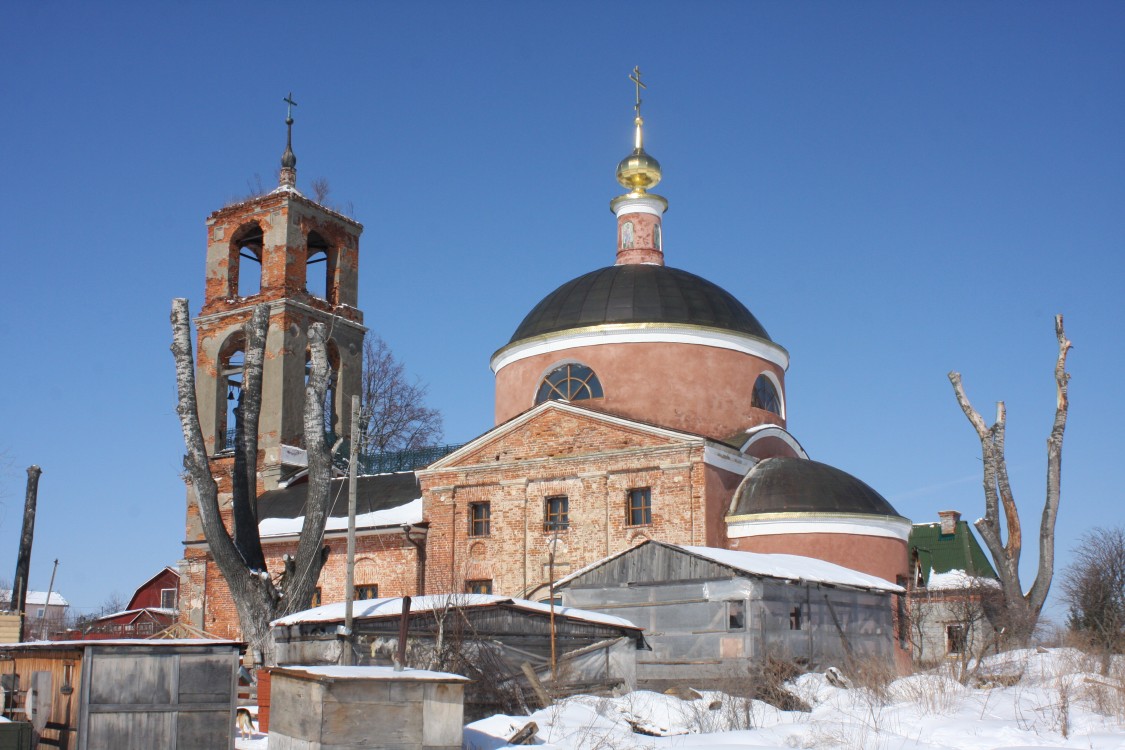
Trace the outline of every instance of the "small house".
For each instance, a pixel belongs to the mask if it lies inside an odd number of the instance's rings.
[[[894,613],[905,590],[881,578],[813,558],[669,544],[650,540],[579,570],[557,583],[565,605],[623,617],[644,628],[651,650],[637,653],[637,687],[656,690],[684,684],[738,692],[745,691],[753,671],[771,657],[820,667],[875,660],[893,668],[895,646],[906,633],[896,633]]]
[[[442,594],[411,598],[407,618],[407,667],[461,674],[475,681],[465,690],[466,714],[470,720],[499,711],[517,711],[537,704],[536,691],[545,686],[553,695],[635,690],[635,669],[637,649],[647,647],[640,628],[623,618],[578,609],[548,604],[484,594]],[[340,663],[345,604],[334,602],[272,622],[278,665],[334,665]],[[354,664],[365,666],[391,666],[396,660],[404,598],[385,598],[353,602]]]
[[[1001,593],[997,574],[966,521],[961,520],[959,512],[947,510],[938,513],[939,521],[913,525],[909,541],[911,560],[911,637],[915,662],[926,666],[947,659],[975,658],[996,645],[1000,627]]]
[[[146,638],[167,628],[175,622],[178,611],[177,600],[180,577],[177,571],[170,567],[166,567],[136,589],[124,610],[104,615],[86,622],[78,629],[68,633],[69,637],[76,639]]]
[[[24,626],[24,638],[28,640],[49,638],[52,634],[63,631],[69,606],[68,601],[56,591],[49,592],[29,590],[26,596]],[[0,590],[0,610],[11,610],[13,607],[11,590]]]

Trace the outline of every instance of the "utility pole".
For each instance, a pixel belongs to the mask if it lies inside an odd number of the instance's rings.
[[[48,635],[50,608],[50,601],[53,590],[53,585],[59,564],[59,560],[55,558],[47,595],[44,607],[44,614],[41,635],[41,640],[48,640]]]
[[[359,395],[353,395],[351,400],[349,468],[348,522],[346,562],[346,577],[344,639],[342,645],[341,664],[348,667],[354,663],[353,636],[354,575],[355,559],[355,533],[357,502],[357,468],[359,452],[359,430],[360,414]]]
[[[28,479],[26,489],[24,514],[11,601],[9,605],[11,611],[20,612],[19,642],[24,641],[26,620],[25,613],[30,564],[34,533],[34,525],[36,512],[38,483],[42,471],[38,465],[32,465],[27,468]]]

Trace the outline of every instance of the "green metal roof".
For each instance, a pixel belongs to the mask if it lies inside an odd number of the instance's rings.
[[[997,575],[986,554],[966,521],[958,521],[953,534],[942,535],[940,522],[916,524],[912,527],[909,543],[912,554],[917,553],[922,584],[927,586],[931,572],[944,573],[953,570],[964,570],[969,576],[997,579]]]

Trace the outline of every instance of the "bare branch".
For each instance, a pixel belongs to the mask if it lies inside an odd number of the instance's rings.
[[[242,386],[239,392],[236,425],[236,447],[232,485],[232,521],[235,543],[251,571],[267,570],[258,530],[257,495],[258,434],[262,399],[261,394],[265,345],[269,319],[269,305],[263,304],[255,307],[251,318],[243,328],[246,344],[244,355]]]

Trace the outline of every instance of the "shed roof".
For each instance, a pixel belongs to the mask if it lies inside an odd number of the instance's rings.
[[[775,553],[758,553],[707,547],[679,545],[651,540],[647,540],[639,545],[602,559],[559,580],[555,586],[561,586],[573,582],[588,572],[624,555],[631,554],[649,545],[656,545],[709,561],[724,567],[737,574],[790,581],[809,582],[863,589],[902,593],[904,589],[881,578],[818,559],[794,555]]]
[[[411,597],[410,613],[428,612],[449,607],[494,607],[501,606],[540,614],[549,613],[550,604],[495,595],[477,594],[440,594]],[[390,619],[401,617],[403,598],[393,597],[357,601],[353,603],[353,619],[358,620]],[[345,603],[339,602],[320,606],[271,621],[271,626],[284,626],[312,622],[343,622],[345,618]],[[554,606],[555,616],[635,630],[642,630],[628,620],[595,612],[568,607]]]

